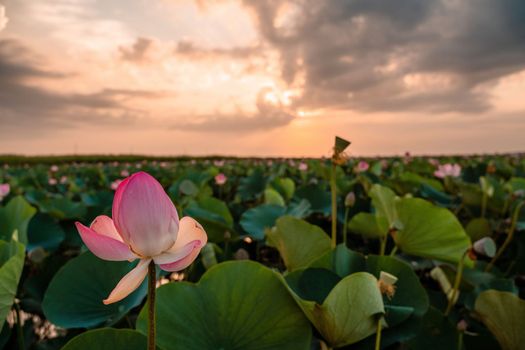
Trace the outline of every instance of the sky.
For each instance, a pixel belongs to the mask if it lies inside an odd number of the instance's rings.
[[[525,151],[525,2],[521,0],[337,0],[256,0],[0,0],[0,153],[33,154],[110,154],[126,153],[158,155],[329,156],[335,134],[352,141],[350,155],[400,155],[406,151],[416,154],[463,154]]]

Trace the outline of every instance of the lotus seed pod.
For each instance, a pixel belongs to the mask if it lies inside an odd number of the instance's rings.
[[[379,280],[384,283],[390,285],[394,285],[398,280],[399,279],[395,276],[389,273],[382,271],[381,270]]]
[[[395,276],[386,272],[382,271],[380,273],[380,277],[378,281],[378,286],[380,290],[381,294],[382,294],[386,295],[390,300],[394,295],[396,290],[396,286],[394,285],[397,281],[399,279]]]
[[[473,248],[476,253],[480,255],[486,256],[491,258],[495,256],[496,250],[496,245],[493,239],[489,237],[485,237],[473,243]]]

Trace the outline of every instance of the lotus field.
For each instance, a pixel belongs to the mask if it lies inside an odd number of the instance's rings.
[[[525,156],[519,155],[431,157],[359,158],[348,156],[349,142],[337,137],[332,153],[323,159],[140,158],[123,157],[4,158],[0,162],[0,348],[9,349],[163,350],[318,349],[525,349]]]

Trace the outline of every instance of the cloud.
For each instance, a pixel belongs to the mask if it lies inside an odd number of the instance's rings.
[[[295,117],[294,113],[281,103],[277,101],[271,101],[267,99],[268,94],[273,92],[271,88],[262,88],[257,95],[256,104],[257,111],[253,113],[247,113],[239,110],[235,113],[225,114],[215,114],[192,116],[192,122],[178,122],[171,128],[183,130],[207,132],[213,133],[218,132],[234,133],[239,132],[251,132],[261,130],[268,130],[280,127],[289,124]]]
[[[148,60],[148,53],[152,47],[154,41],[151,39],[143,37],[138,37],[134,43],[130,48],[122,46],[118,48],[121,54],[121,58],[126,61],[132,61],[130,62],[140,63]]]
[[[127,106],[125,102],[131,98],[154,98],[159,97],[163,94],[152,91],[147,91],[105,88],[93,93],[60,93],[44,88],[42,84],[36,84],[32,81],[39,80],[62,81],[67,84],[68,74],[42,69],[43,63],[35,60],[35,55],[18,41],[13,39],[0,40],[0,123],[2,127],[0,131],[4,136],[9,133],[11,128],[19,130],[23,127],[25,131],[48,130],[56,128],[66,128],[85,124],[116,125],[130,125],[146,113]]]
[[[302,97],[296,101],[298,108],[370,111],[401,111],[477,113],[491,108],[491,88],[498,79],[525,68],[525,3],[520,0],[471,0],[459,1],[431,0],[427,1],[413,0],[384,1],[380,0],[332,1],[301,0],[297,1],[245,0],[244,4],[254,13],[261,37],[280,53],[282,79],[288,84],[303,89]]]
[[[220,58],[244,60],[255,56],[259,56],[263,54],[263,51],[261,47],[257,45],[251,46],[246,46],[223,48],[206,48],[198,46],[192,41],[188,39],[185,39],[178,42],[174,51],[177,56],[193,59],[213,59]]]
[[[0,5],[0,33],[6,27],[9,20],[6,16],[6,11],[4,6],[2,5]]]

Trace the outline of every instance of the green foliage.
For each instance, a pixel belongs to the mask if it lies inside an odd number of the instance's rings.
[[[69,341],[61,350],[144,350],[147,346],[147,337],[137,331],[126,329],[121,329],[103,328],[101,329],[91,330],[81,334]]]
[[[0,209],[0,239],[10,241],[16,230],[18,241],[24,244],[27,244],[27,228],[30,220],[37,211],[34,207],[32,207],[22,196],[16,196],[8,202],[6,206]]]
[[[494,335],[504,350],[515,350],[522,349],[525,343],[525,333],[522,328],[525,323],[525,301],[511,293],[492,290],[488,290],[481,293],[476,301],[475,310],[479,315],[483,322]]]
[[[25,249],[22,244],[13,240],[9,242],[0,241],[0,324],[0,330],[4,324],[7,315],[13,303],[14,298],[16,294],[24,263],[25,253]]]
[[[322,229],[303,220],[295,218],[289,216],[285,216],[277,220],[275,228],[267,232],[267,240],[269,245],[278,249],[289,272],[307,266],[317,258],[330,250],[330,239]]]
[[[215,266],[205,273],[197,284],[183,283],[166,284],[158,289],[157,300],[157,335],[158,345],[164,349],[210,350],[221,349],[227,350],[242,349],[288,349],[292,350],[309,349],[311,333],[308,321],[287,291],[278,274],[257,263],[251,262],[227,262]],[[137,324],[137,329],[145,334],[147,329],[147,311],[145,307],[141,312]]]
[[[102,301],[107,298],[122,277],[134,267],[136,263],[108,261],[101,260],[89,252],[86,252],[71,260],[58,271],[52,280],[47,290],[42,304],[44,313],[48,319],[56,325],[65,328],[91,328],[103,325],[106,326],[114,324],[118,321],[132,308],[140,304],[146,293],[145,283],[129,296],[121,301],[105,306]]]

